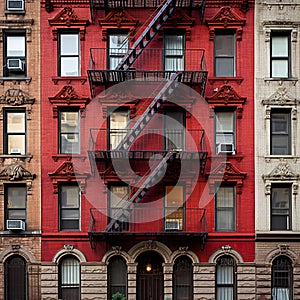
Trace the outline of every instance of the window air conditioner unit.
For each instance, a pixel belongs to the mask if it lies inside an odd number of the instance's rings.
[[[7,9],[10,10],[24,10],[24,0],[7,0]]]
[[[166,220],[165,223],[165,230],[179,230],[180,228],[180,224],[179,220]]]
[[[25,222],[21,220],[7,220],[7,229],[10,230],[20,230],[25,231]]]
[[[20,60],[22,59],[7,59],[7,67],[9,70],[16,71],[24,71],[24,63]]]
[[[224,153],[235,154],[234,145],[235,144],[231,144],[221,143],[217,146],[217,151],[218,155],[220,153]]]

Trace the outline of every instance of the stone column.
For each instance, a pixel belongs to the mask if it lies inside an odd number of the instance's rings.
[[[136,296],[137,280],[137,263],[128,263],[127,267],[128,269],[128,300],[136,300]]]
[[[173,284],[173,264],[171,263],[165,263],[163,264],[164,288],[164,296],[166,300],[172,300]]]

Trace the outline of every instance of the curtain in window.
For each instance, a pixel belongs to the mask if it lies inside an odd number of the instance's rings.
[[[179,71],[184,70],[184,57],[183,40],[184,36],[182,35],[165,35],[165,70],[168,71]]]
[[[291,299],[289,297],[289,289],[287,288],[273,288],[272,291],[272,296],[273,300],[287,300]]]

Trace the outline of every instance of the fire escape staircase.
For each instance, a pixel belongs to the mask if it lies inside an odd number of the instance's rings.
[[[127,70],[134,62],[151,41],[158,31],[168,19],[175,9],[176,4],[176,0],[166,0],[158,12],[132,46],[125,55],[120,61],[115,70]]]
[[[143,177],[137,185],[141,185],[138,189],[130,199],[130,200],[126,201],[126,204],[117,211],[115,215],[111,216],[111,220],[107,226],[104,232],[116,231],[120,225],[119,222],[123,215],[128,216],[135,207],[142,199],[148,191],[153,184],[158,181],[161,175],[164,174],[168,164],[173,161],[174,155],[179,151],[175,150],[172,150],[167,152],[167,153],[152,172],[149,175],[147,174]]]

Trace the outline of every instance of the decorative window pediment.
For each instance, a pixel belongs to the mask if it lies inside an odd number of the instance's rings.
[[[80,40],[84,40],[85,38],[85,31],[86,27],[90,24],[88,19],[80,19],[73,9],[70,7],[65,7],[62,11],[57,14],[53,19],[48,20],[49,24],[53,27],[52,31],[53,35],[53,40],[57,40],[58,32],[59,29],[79,29],[80,35]]]
[[[229,162],[225,162],[223,163],[222,163],[210,173],[206,175],[209,176],[209,181],[210,193],[214,194],[215,190],[215,183],[220,183],[220,182],[228,184],[234,184],[236,187],[236,193],[241,195],[242,191],[243,180],[246,178],[247,174],[240,171],[234,166]]]
[[[239,96],[237,92],[229,85],[224,84],[226,85],[221,86],[217,92],[212,96],[206,97],[207,102],[209,103],[210,109],[210,117],[214,117],[214,111],[216,107],[236,107],[236,114],[237,118],[241,118],[242,117],[243,105],[247,99],[244,97]]]
[[[134,36],[136,27],[138,26],[139,22],[139,21],[131,16],[126,10],[122,9],[112,10],[105,18],[99,20],[99,24],[102,28],[102,40],[105,41],[107,40],[107,31],[110,29],[116,29],[116,28],[120,29],[124,28],[125,29],[129,29],[130,35],[132,37]]]
[[[279,87],[276,92],[269,97],[269,98],[261,100],[263,105],[282,106],[292,106],[296,105],[300,103],[300,100],[297,100],[294,96],[290,95],[285,87]]]
[[[54,97],[50,97],[48,98],[51,103],[53,106],[53,116],[56,117],[58,116],[58,107],[79,107],[81,112],[82,116],[84,116],[86,106],[89,102],[91,100],[87,97],[84,97],[80,95],[74,90],[73,86],[64,86]]]
[[[57,168],[55,172],[51,173],[48,173],[48,174],[52,181],[54,192],[54,193],[58,193],[58,184],[61,183],[75,183],[77,182],[80,188],[81,192],[81,193],[85,194],[86,190],[86,181],[89,176],[89,173],[83,173],[79,171],[76,171],[74,166],[72,162],[70,161],[65,161]]]
[[[236,13],[229,6],[223,7],[222,7],[219,11],[213,18],[206,20],[206,23],[209,27],[209,38],[210,40],[214,40],[215,30],[218,29],[235,29],[236,31],[236,39],[239,41],[243,40],[242,39],[242,33],[243,29],[241,28],[245,25],[246,21],[246,20],[242,18]]]

